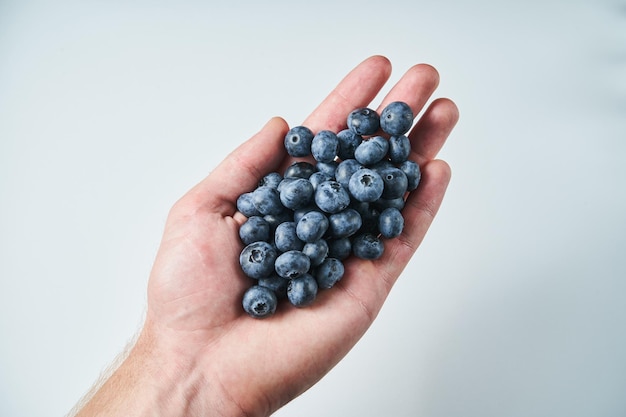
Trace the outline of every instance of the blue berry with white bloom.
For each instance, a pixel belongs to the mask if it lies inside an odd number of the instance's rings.
[[[302,251],[292,250],[281,254],[275,259],[275,263],[274,265],[276,273],[283,278],[291,279],[296,278],[308,272],[310,268],[310,260]]]
[[[347,127],[360,136],[372,135],[378,131],[380,127],[380,118],[377,112],[369,108],[361,108],[353,110],[348,116],[347,121]]]
[[[311,305],[316,298],[318,291],[318,285],[316,279],[310,274],[306,273],[299,277],[289,280],[287,291],[287,296],[292,305],[299,307],[305,307]]]
[[[239,234],[240,238],[245,245],[259,241],[268,241],[270,236],[270,225],[263,217],[257,216],[251,216],[239,227]]]
[[[376,136],[366,140],[365,140],[359,145],[355,151],[355,159],[360,163],[366,166],[369,166],[377,163],[383,160],[387,155],[389,148],[389,143],[383,136]]]
[[[276,250],[269,242],[255,242],[245,246],[240,255],[240,265],[244,273],[248,276],[254,279],[257,279],[268,276],[274,272],[274,265],[278,255]]]
[[[326,258],[319,267],[315,269],[314,276],[317,281],[319,288],[328,289],[332,288],[343,276],[345,272],[344,264],[339,259],[333,258]]]
[[[338,150],[339,142],[336,134],[329,130],[321,130],[313,138],[311,146],[311,153],[315,160],[319,162],[331,162],[336,158]]]
[[[410,106],[406,103],[398,101],[388,104],[383,110],[380,115],[380,126],[383,131],[391,135],[402,135],[408,132],[412,125],[414,116]]]
[[[346,208],[350,202],[350,196],[347,190],[339,183],[335,181],[327,181],[318,185],[317,189],[315,191],[314,198],[315,202],[320,209],[327,213],[336,213]]]
[[[397,237],[402,233],[404,226],[404,219],[400,211],[396,208],[391,207],[386,209],[381,212],[378,219],[379,223],[378,229],[382,236],[386,238],[393,238]]]
[[[258,285],[254,285],[247,289],[243,296],[242,304],[245,312],[255,318],[264,318],[274,314],[277,307],[278,300],[276,295],[272,289]]]
[[[314,135],[312,131],[308,127],[302,126],[295,126],[289,130],[284,139],[284,146],[289,155],[296,157],[303,157],[311,155],[311,145]]]
[[[375,201],[381,197],[384,189],[384,183],[382,178],[376,171],[366,168],[356,171],[351,177],[349,183],[349,191],[352,196],[359,201],[364,202],[371,202]]]
[[[329,221],[325,214],[319,211],[314,210],[306,213],[300,218],[296,225],[296,233],[299,239],[307,243],[316,241],[322,238],[326,232],[329,226]]]
[[[355,237],[352,242],[352,248],[354,255],[361,259],[372,260],[380,258],[384,252],[384,243],[376,235],[369,233],[364,233]]]

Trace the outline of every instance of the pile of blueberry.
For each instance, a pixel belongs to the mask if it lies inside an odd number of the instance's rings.
[[[297,126],[290,129],[284,139],[284,145],[288,154],[296,158],[308,158],[292,163],[283,174],[274,171],[262,178],[255,190],[242,194],[237,201],[237,209],[248,218],[239,229],[240,238],[245,246],[240,255],[240,264],[243,272],[255,282],[243,295],[243,308],[250,315],[257,318],[267,317],[275,312],[279,299],[286,298],[295,306],[304,307],[313,303],[319,289],[328,289],[341,279],[344,273],[343,260],[352,255],[362,259],[375,260],[384,253],[384,239],[396,238],[404,229],[403,209],[407,193],[417,188],[421,176],[418,164],[409,159],[410,143],[406,135],[413,123],[414,116],[411,109],[406,103],[397,101],[389,104],[380,114],[370,108],[358,108],[347,116],[347,128],[337,133],[325,129],[315,134],[306,126]]]

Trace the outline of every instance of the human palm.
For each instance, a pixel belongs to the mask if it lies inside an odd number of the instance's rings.
[[[213,172],[178,201],[171,210],[148,286],[148,308],[144,332],[173,361],[185,366],[193,365],[196,378],[208,381],[213,390],[210,394],[201,392],[195,393],[205,398],[207,409],[220,397],[224,409],[236,410],[247,415],[268,415],[307,389],[329,371],[354,345],[372,323],[394,283],[422,240],[439,206],[451,174],[446,163],[434,159],[457,120],[458,113],[454,104],[446,98],[432,101],[409,135],[413,148],[411,158],[420,164],[422,171],[420,187],[409,196],[404,211],[405,229],[400,237],[385,242],[385,252],[380,259],[373,261],[350,259],[345,261],[345,276],[330,290],[320,290],[313,305],[301,309],[282,303],[272,317],[261,320],[250,318],[242,309],[241,296],[252,281],[241,272],[238,261],[243,246],[238,236],[239,225],[246,219],[236,210],[236,200],[239,195],[254,188],[263,174],[284,169],[291,162],[283,148],[283,139],[288,129],[286,122],[279,118],[272,119],[262,130],[227,157]],[[355,108],[369,106],[389,77],[391,68],[387,58],[376,56],[364,61],[353,70],[303,123],[315,132],[324,129],[336,131],[345,128],[346,115]],[[417,65],[408,70],[382,101],[378,110],[391,101],[406,101],[417,115],[429,99],[438,84],[438,74],[431,66]]]

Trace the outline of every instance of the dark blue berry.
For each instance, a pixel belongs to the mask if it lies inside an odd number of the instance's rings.
[[[240,265],[244,273],[251,278],[257,279],[268,276],[274,272],[274,265],[278,255],[276,250],[269,242],[255,242],[245,246],[240,255]]]
[[[258,285],[264,287],[271,289],[276,295],[278,299],[285,298],[287,294],[288,280],[276,274],[273,274],[267,277],[261,278],[258,281]]]
[[[372,135],[378,131],[380,127],[380,119],[378,113],[374,110],[367,108],[354,109],[348,116],[347,123],[348,128],[358,135]]]
[[[310,260],[311,266],[316,266],[320,264],[327,257],[329,250],[328,242],[324,239],[320,239],[314,242],[310,242],[305,244],[302,250],[303,253],[308,256]]]
[[[398,101],[389,104],[383,109],[380,115],[380,126],[383,131],[391,135],[402,135],[408,132],[412,125],[414,116],[410,106],[406,103]]]
[[[282,188],[279,195],[282,205],[287,208],[294,210],[304,207],[311,202],[314,192],[313,186],[308,179],[298,178],[281,187]]]
[[[350,202],[350,196],[347,190],[342,187],[341,184],[335,181],[327,181],[318,185],[314,196],[315,202],[320,209],[327,213],[336,213],[346,208]]]
[[[268,186],[273,188],[277,188],[283,178],[278,172],[271,172],[263,177],[259,182],[258,186]]]
[[[289,155],[296,157],[304,157],[311,154],[311,145],[314,134],[310,129],[304,126],[295,126],[289,130],[284,139],[284,146]]]
[[[396,199],[404,196],[408,188],[408,180],[406,175],[400,168],[391,167],[379,171],[381,177],[384,183],[384,187],[382,195],[382,198],[387,199]]]
[[[389,142],[383,136],[376,136],[366,140],[365,140],[359,145],[355,151],[355,159],[360,163],[364,165],[369,166],[381,161],[386,157],[389,149]]]
[[[310,268],[310,260],[302,251],[292,250],[283,253],[278,256],[275,261],[275,270],[278,275],[284,278],[291,279],[296,278],[308,272]]]
[[[270,237],[270,225],[263,217],[255,216],[251,216],[239,227],[239,234],[240,238],[245,245],[259,241],[268,241]]]
[[[279,214],[284,211],[284,207],[281,202],[279,193],[276,189],[269,186],[260,186],[252,193],[252,200],[255,207],[262,215],[271,214]]]
[[[407,136],[403,135],[399,135],[397,136],[391,136],[389,140],[389,148],[388,155],[392,163],[397,165],[407,160],[410,154],[411,148],[410,141]]]
[[[356,233],[362,227],[362,220],[360,214],[354,209],[348,208],[340,212],[329,215],[328,219],[329,223],[329,233],[331,237],[336,238],[349,237]]]
[[[319,267],[317,267],[314,273],[314,277],[316,278],[319,288],[327,289],[331,288],[343,277],[345,270],[343,263],[338,258],[326,258]]]
[[[396,208],[388,208],[380,212],[378,229],[382,236],[386,238],[393,238],[398,237],[402,233],[404,226],[404,219],[400,211]]]
[[[347,258],[351,254],[352,250],[352,245],[351,240],[348,236],[344,238],[334,239],[330,239],[327,241],[329,249],[328,252],[328,257],[336,258],[342,260]]]
[[[351,177],[349,183],[349,191],[352,196],[359,201],[366,202],[371,202],[375,201],[381,197],[384,189],[384,183],[380,175],[376,171],[366,168],[356,171]]]
[[[341,160],[354,159],[354,153],[356,149],[362,141],[362,136],[357,134],[351,129],[345,129],[337,133],[338,143],[338,156]]]
[[[306,213],[300,218],[296,225],[296,233],[299,239],[307,243],[316,241],[322,238],[326,232],[329,226],[329,221],[325,214],[319,211],[314,210]]]
[[[274,242],[277,249],[281,252],[286,252],[292,250],[301,250],[304,246],[304,242],[300,240],[297,236],[296,231],[296,224],[293,222],[283,222],[277,226],[274,235]]]
[[[291,279],[288,284],[287,296],[292,305],[299,307],[305,307],[312,304],[316,297],[318,290],[318,286],[317,282],[313,276],[307,273],[297,278]]]
[[[295,162],[285,169],[284,178],[301,178],[308,179],[313,173],[317,171],[316,167],[312,164],[308,162],[304,161]]]
[[[421,173],[419,165],[415,161],[408,160],[404,162],[398,167],[405,173],[408,181],[407,190],[411,191],[415,190],[418,186],[421,179]]]
[[[253,192],[249,192],[243,194],[239,196],[236,203],[238,211],[242,213],[245,217],[258,216],[262,214],[257,210],[254,204],[253,199]]]
[[[315,160],[319,162],[323,162],[327,163],[332,161],[337,157],[339,142],[336,134],[329,130],[321,130],[313,138],[311,146],[311,153]]]
[[[277,299],[276,295],[272,289],[258,285],[254,285],[247,289],[243,296],[242,304],[245,312],[255,318],[264,318],[274,314],[277,307]]]
[[[372,233],[364,233],[354,237],[352,241],[352,250],[355,256],[362,259],[373,260],[380,258],[384,252],[384,245],[382,241]]]

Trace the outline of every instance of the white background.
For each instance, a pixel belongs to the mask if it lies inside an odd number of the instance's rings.
[[[623,0],[423,1],[208,2],[195,1],[60,1],[0,0],[0,416],[64,416],[138,329],[143,316],[147,279],[169,207],[240,143],[257,131],[271,116],[280,115],[297,125],[354,65],[372,54],[386,54],[394,64],[393,82],[414,63],[427,62],[438,68],[442,80],[436,96],[451,97],[460,108],[462,118],[440,156],[452,165],[453,179],[438,218],[368,334],[324,380],[276,414],[280,416],[555,417],[626,416],[626,4]]]

